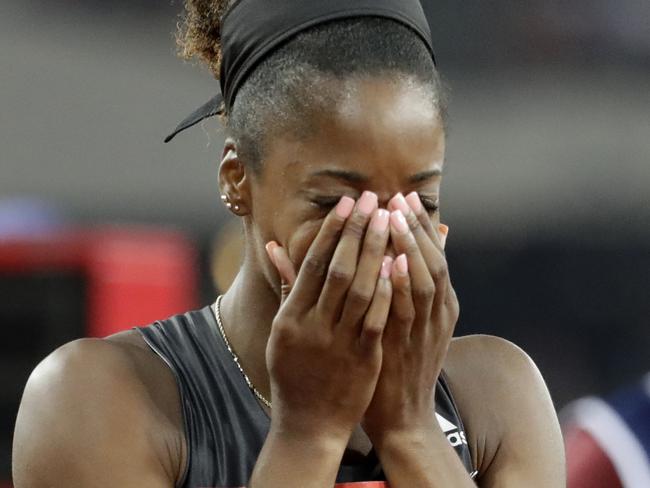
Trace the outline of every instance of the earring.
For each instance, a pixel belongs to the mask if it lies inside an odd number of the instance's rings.
[[[228,196],[225,195],[221,195],[221,199],[229,210],[234,210],[232,211],[237,212],[240,210],[240,206],[236,204],[234,205],[230,202]]]

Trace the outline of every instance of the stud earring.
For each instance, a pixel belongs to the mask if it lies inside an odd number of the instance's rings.
[[[230,201],[227,195],[221,195],[221,199],[224,203],[227,208],[232,211],[237,212],[240,210],[240,206],[236,204],[233,205]]]

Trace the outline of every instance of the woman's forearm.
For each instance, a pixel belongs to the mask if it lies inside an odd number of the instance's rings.
[[[248,488],[332,488],[335,483],[338,470],[346,443],[322,436],[302,436],[289,433],[279,433],[271,431],[267,438],[257,461]]]
[[[442,432],[436,429],[426,432],[388,434],[376,447],[383,469],[391,488],[410,488],[415,486],[425,488],[476,488],[476,484],[472,480],[455,452]]]

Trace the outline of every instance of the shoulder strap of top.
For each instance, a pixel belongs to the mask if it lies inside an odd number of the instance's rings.
[[[181,486],[245,486],[268,431],[268,420],[254,398],[233,361],[217,329],[214,317],[208,306],[200,310],[178,315],[145,327],[137,328],[151,349],[162,358],[174,373],[178,384],[181,398],[188,453],[188,460]]]
[[[467,439],[466,431],[449,386],[446,373],[442,370],[436,388],[436,415],[440,426],[450,443],[456,451],[468,472],[474,478],[478,475],[478,471],[475,469]]]

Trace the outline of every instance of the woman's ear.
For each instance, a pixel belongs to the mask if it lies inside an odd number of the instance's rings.
[[[219,184],[222,200],[229,210],[239,216],[250,215],[251,207],[250,177],[248,173],[248,169],[238,155],[236,140],[228,137],[225,142],[222,158],[219,169]]]

